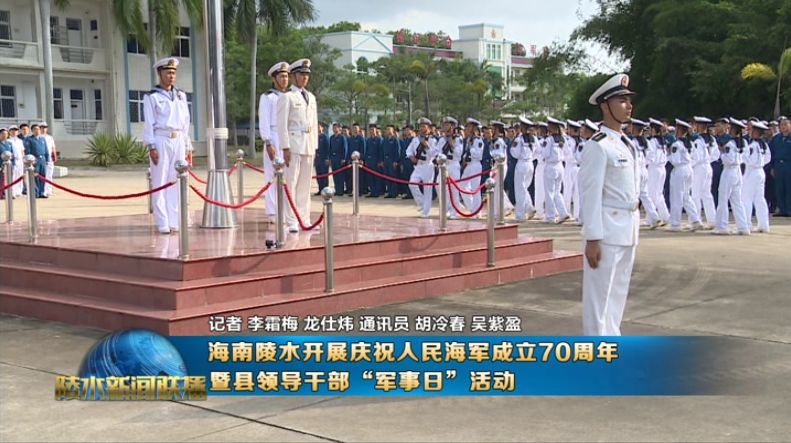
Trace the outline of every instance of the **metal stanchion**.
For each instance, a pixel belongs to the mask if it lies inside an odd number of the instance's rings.
[[[351,155],[352,163],[352,179],[353,177],[352,186],[353,214],[355,216],[359,215],[359,203],[360,185],[359,181],[360,163],[360,154],[358,151],[354,151]]]
[[[282,248],[285,244],[285,225],[284,221],[285,213],[285,202],[284,187],[285,183],[284,172],[285,163],[283,159],[277,156],[273,161],[273,165],[275,170],[276,192],[276,203],[277,207],[276,222],[276,248]]]
[[[502,155],[497,155],[495,159],[497,175],[497,196],[498,200],[497,215],[497,224],[501,225],[505,224],[505,198],[506,198],[504,186],[505,166],[506,158]]]
[[[335,194],[335,189],[330,187],[326,187],[321,191],[324,207],[324,225],[325,263],[325,292],[332,292],[334,289],[334,265],[333,242],[333,198]]]
[[[35,167],[37,160],[35,156],[31,155],[26,155],[24,158],[25,170],[27,185],[28,209],[29,238],[32,243],[38,238],[37,225],[36,202],[36,195],[37,191],[35,179],[36,171]]]
[[[146,174],[147,184],[147,189],[150,190],[152,189],[151,168],[150,170],[150,166],[147,170]],[[152,194],[149,193],[147,197],[148,205],[148,210],[149,214],[153,214],[153,203]]]
[[[6,220],[9,225],[13,222],[13,199],[12,190],[10,185],[13,180],[12,161],[13,157],[13,153],[7,151],[2,153],[2,159],[4,168],[5,184],[0,183],[0,185],[8,186],[5,192],[6,205],[7,215]]]
[[[238,178],[237,185],[237,190],[238,198],[237,203],[241,203],[244,199],[244,182],[243,165],[245,154],[245,150],[239,149],[236,153],[236,170]]]
[[[447,214],[448,210],[447,205],[447,161],[447,156],[444,154],[439,154],[436,159],[436,162],[439,168],[439,188],[438,192],[439,208],[440,231],[443,232],[447,231]]]
[[[189,246],[188,229],[189,225],[188,192],[188,184],[189,176],[188,174],[190,167],[186,161],[178,160],[175,165],[175,168],[178,173],[179,189],[180,215],[179,238],[179,259],[185,259],[189,257]]]
[[[487,266],[491,267],[495,266],[495,218],[494,213],[495,209],[494,194],[493,190],[495,186],[495,180],[489,177],[485,182],[485,186],[487,198],[488,215],[487,220]]]

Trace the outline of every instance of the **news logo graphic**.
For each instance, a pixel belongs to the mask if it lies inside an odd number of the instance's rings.
[[[166,338],[154,332],[140,329],[133,329],[116,332],[100,340],[87,353],[81,363],[77,376],[64,376],[60,375],[56,377],[55,400],[206,400],[206,388],[205,377],[197,377],[189,376],[183,359],[177,348]]]

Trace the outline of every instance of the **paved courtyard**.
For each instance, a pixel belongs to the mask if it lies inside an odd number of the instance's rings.
[[[742,237],[718,237],[703,233],[675,233],[643,231],[623,328],[628,335],[710,335],[727,337],[738,350],[738,377],[751,388],[748,395],[685,397],[466,397],[381,399],[372,397],[216,398],[194,403],[127,403],[57,402],[53,400],[54,374],[74,374],[84,353],[107,332],[103,331],[0,314],[0,441],[542,441],[788,441],[791,434],[791,296],[788,279],[791,262],[791,222],[787,219],[773,219],[772,233]],[[574,335],[580,332],[581,273],[577,272],[367,310],[372,313],[403,314],[505,314],[521,316],[525,335]],[[46,219],[143,213],[146,209],[146,199],[107,202],[82,199],[59,190],[53,198],[39,201],[39,218]],[[120,170],[74,168],[60,183],[80,190],[108,195],[142,191],[146,183],[142,168]],[[529,222],[520,227],[524,233],[555,238],[559,249],[580,250],[579,227],[571,225],[556,226]],[[361,199],[363,214],[414,216],[412,201]],[[263,184],[260,174],[247,170],[245,195],[250,196]],[[351,198],[337,198],[336,211],[351,213]],[[16,220],[25,221],[24,200],[16,199]],[[190,207],[199,208],[201,203],[193,194]]]

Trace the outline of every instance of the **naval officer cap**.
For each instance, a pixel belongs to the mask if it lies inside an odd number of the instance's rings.
[[[733,125],[737,126],[741,128],[745,128],[747,127],[746,123],[740,120],[734,118],[730,118],[729,121],[730,124]]]
[[[459,125],[458,124],[458,120],[451,116],[448,116],[443,119],[443,123],[450,123],[455,126]]]
[[[636,93],[628,89],[629,83],[629,76],[626,74],[617,74],[610,78],[595,91],[589,98],[589,104],[594,105],[598,105],[616,96],[630,95],[635,95]]]
[[[753,129],[768,130],[769,128],[769,126],[765,123],[761,121],[757,121],[752,124]]]
[[[173,57],[169,57],[161,59],[154,64],[153,67],[157,72],[165,70],[177,70],[179,64],[179,60]]]
[[[505,123],[504,123],[500,121],[494,120],[495,121],[491,121],[490,124],[492,126],[498,126],[502,128],[505,128]]]
[[[9,131],[14,130],[19,130],[19,127],[16,125],[10,125],[8,129]]]
[[[552,117],[548,117],[547,121],[549,125],[550,124],[553,124],[559,126],[566,127],[566,123],[563,121],[556,119]]]
[[[578,129],[582,128],[581,127],[580,123],[574,120],[567,120],[568,127],[569,126]]]
[[[535,123],[529,119],[525,117],[521,117],[520,115],[519,120],[519,122],[524,125],[529,126],[535,126]]]
[[[630,121],[631,124],[636,126],[643,127],[643,128],[648,126],[648,123],[639,119],[631,118]]]
[[[479,127],[481,126],[481,122],[475,118],[469,117],[465,120],[467,124],[471,124],[475,126]]]
[[[676,126],[679,127],[683,127],[687,129],[691,129],[691,125],[685,121],[679,119],[675,119]]]
[[[663,125],[663,124],[660,120],[653,118],[649,118],[649,124],[658,127],[662,127]]]
[[[712,123],[712,120],[706,117],[699,116],[695,116],[694,115],[693,120],[695,123],[710,124]]]
[[[432,125],[432,121],[429,119],[425,117],[421,117],[418,121],[418,125],[423,125],[423,124],[431,126]]]
[[[593,131],[596,132],[599,130],[599,125],[588,119],[585,119],[584,121],[584,125]]]
[[[311,61],[306,58],[295,61],[291,64],[289,68],[289,73],[310,73]]]
[[[539,121],[538,126],[546,128],[548,128],[548,123],[546,122],[540,122]]]
[[[284,72],[288,73],[289,71],[289,67],[290,65],[286,62],[282,61],[277,63],[276,63],[268,70],[268,74],[270,77],[278,75],[280,73]]]

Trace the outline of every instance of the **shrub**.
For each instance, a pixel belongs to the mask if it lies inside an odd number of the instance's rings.
[[[145,162],[148,158],[148,153],[145,147],[135,138],[128,134],[119,134],[115,136],[114,145],[114,155],[113,164],[136,164]]]
[[[114,149],[115,141],[113,137],[104,133],[96,133],[88,140],[88,148],[85,152],[87,155],[91,165],[107,167],[112,163],[114,155]]]

